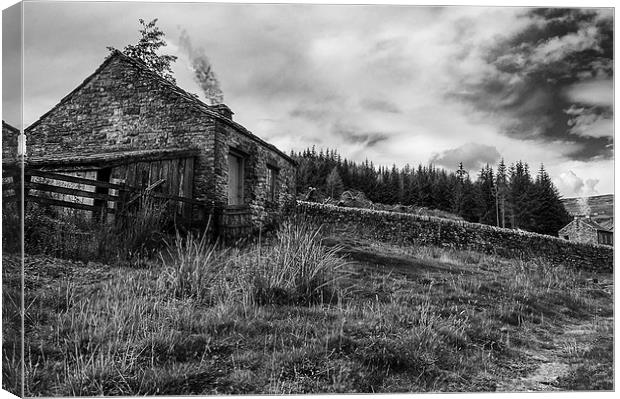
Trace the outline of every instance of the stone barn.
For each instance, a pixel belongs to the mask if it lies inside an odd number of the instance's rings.
[[[211,219],[219,233],[234,235],[276,222],[285,204],[294,201],[296,163],[292,158],[252,133],[232,119],[233,112],[224,104],[210,106],[159,76],[141,62],[114,50],[97,69],[55,106],[25,130],[27,141],[26,165],[39,170],[78,176],[112,184],[156,188],[168,196],[190,198],[206,206],[193,206],[192,218],[199,220]]]
[[[604,227],[587,216],[585,217],[576,217],[567,225],[560,229],[559,233],[559,237],[567,240],[585,243],[601,244],[613,246],[613,227],[609,226]]]

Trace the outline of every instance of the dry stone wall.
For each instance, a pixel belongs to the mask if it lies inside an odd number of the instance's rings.
[[[326,225],[328,230],[337,231],[347,231],[360,237],[401,245],[414,245],[448,247],[459,249],[473,250],[505,257],[527,259],[541,258],[551,263],[585,271],[613,272],[613,248],[608,246],[570,242],[562,239],[523,231],[519,231],[472,223],[439,218],[391,212],[342,207],[299,201],[294,212],[299,215],[304,215],[312,220]]]

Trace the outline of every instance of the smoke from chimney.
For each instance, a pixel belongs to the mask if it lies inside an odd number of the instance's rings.
[[[223,94],[220,88],[219,82],[214,72],[211,64],[203,48],[194,49],[187,31],[183,30],[179,40],[180,49],[186,53],[191,63],[190,67],[193,72],[193,80],[199,85],[203,92],[205,99],[212,105],[223,103]]]
[[[579,214],[585,216],[589,216],[591,212],[591,209],[588,203],[588,197],[583,196],[585,197],[580,197],[577,201],[577,203],[579,207]]]

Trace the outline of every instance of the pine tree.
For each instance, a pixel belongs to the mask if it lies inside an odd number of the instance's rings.
[[[508,188],[508,182],[507,177],[506,166],[502,157],[497,168],[495,183],[497,192],[496,200],[500,216],[500,226],[505,228],[506,224],[506,199]]]
[[[453,189],[451,184],[450,179],[447,173],[444,169],[435,171],[435,178],[433,184],[433,200],[434,208],[445,211],[450,211],[452,203],[452,197]]]
[[[451,212],[455,214],[460,215],[463,210],[464,198],[464,181],[468,174],[465,170],[462,162],[459,162],[459,166],[455,174],[455,180],[452,186],[452,191]]]
[[[416,174],[418,201],[416,205],[421,206],[428,207],[432,206],[432,198],[431,194],[432,190],[432,184],[430,176],[430,172],[429,168],[419,165]]]
[[[497,224],[497,214],[495,196],[495,189],[493,171],[491,167],[487,164],[484,168],[482,168],[479,174],[477,184],[479,196],[478,195],[479,203],[479,209],[480,213],[479,222],[484,224],[495,225]]]
[[[457,214],[462,217],[466,220],[472,222],[478,222],[480,218],[480,205],[479,193],[476,187],[467,174],[462,183],[462,200],[461,211]]]
[[[532,189],[534,207],[532,211],[533,218],[536,222],[534,226],[531,226],[531,230],[542,234],[557,236],[560,229],[570,221],[570,216],[564,207],[557,189],[551,180],[542,163]]]
[[[567,216],[556,189],[542,165],[534,182],[527,163],[520,161],[507,168],[503,159],[498,165],[496,174],[488,164],[481,169],[475,181],[471,179],[461,163],[455,172],[450,172],[432,165],[424,166],[420,164],[414,169],[409,164],[400,170],[395,164],[390,167],[376,166],[368,160],[358,163],[342,158],[336,151],[322,148],[319,152],[313,147],[293,154],[298,163],[297,176],[298,193],[305,193],[309,187],[315,187],[321,194],[338,197],[345,188],[362,191],[372,201],[378,203],[412,205],[450,211],[470,221],[540,232],[546,234],[557,234],[557,229],[567,223]]]
[[[456,172],[456,175],[459,181],[459,182],[463,183],[465,177],[469,175],[467,171],[464,169],[463,164],[462,162],[459,162],[459,166]]]
[[[343,191],[343,183],[340,175],[337,168],[335,166],[327,177],[326,180],[327,191],[332,198],[339,198]]]
[[[529,230],[535,223],[534,217],[531,210],[536,207],[536,201],[532,195],[532,189],[533,183],[529,171],[529,166],[522,161],[518,161],[511,170],[509,178],[509,183],[508,196],[510,204],[511,222],[511,228]]]

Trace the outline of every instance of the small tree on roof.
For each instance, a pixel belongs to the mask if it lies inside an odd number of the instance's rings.
[[[140,60],[145,63],[148,67],[171,83],[176,84],[171,65],[177,58],[176,56],[164,54],[158,54],[157,50],[167,45],[164,39],[165,34],[156,25],[158,19],[156,18],[147,23],[142,19],[138,19],[142,27],[140,31],[141,37],[136,45],[127,45],[122,52],[126,55]],[[107,47],[111,51],[115,50],[113,47]]]

